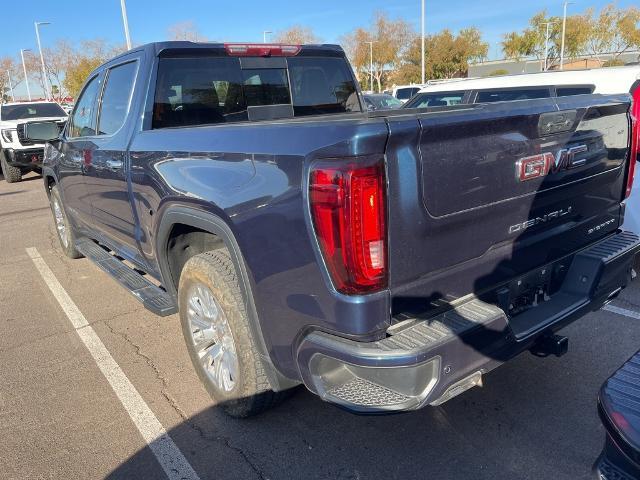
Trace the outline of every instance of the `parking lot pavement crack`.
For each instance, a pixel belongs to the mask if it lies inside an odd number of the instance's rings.
[[[161,383],[162,387],[160,392],[170,406],[176,413],[181,418],[182,422],[188,426],[198,434],[204,441],[221,443],[227,448],[237,453],[255,474],[257,479],[264,480],[269,480],[262,471],[249,457],[243,449],[232,444],[230,438],[222,436],[211,435],[194,422],[180,407],[175,399],[169,393],[167,389],[168,385],[166,379],[152,359],[142,351],[142,347],[133,341],[126,333],[118,331],[107,321],[103,321],[104,325],[108,328],[111,333],[121,338],[132,347],[137,355],[144,359],[147,364],[153,371],[155,376]],[[117,319],[119,317],[113,317],[109,321]]]

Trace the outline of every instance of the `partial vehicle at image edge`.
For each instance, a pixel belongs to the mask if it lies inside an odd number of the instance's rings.
[[[178,313],[193,366],[216,403],[233,416],[250,416],[278,403],[294,385],[302,384],[325,400],[358,413],[387,413],[440,404],[481,383],[485,374],[525,350],[540,356],[565,354],[568,340],[557,331],[615,298],[632,278],[632,263],[640,247],[639,235],[620,230],[638,156],[638,98],[633,105],[629,94],[589,95],[431,109],[368,112],[342,48],[330,45],[209,44],[166,42],[141,46],[106,63],[90,75],[60,138],[47,122],[27,126],[26,138],[47,141],[43,174],[62,245],[74,245],[68,256],[84,255],[110,274],[150,310],[162,316]]]
[[[9,183],[20,181],[23,174],[33,171],[41,171],[44,149],[44,144],[32,142],[26,139],[24,134],[25,124],[33,122],[56,121],[61,131],[68,115],[56,102],[24,102],[22,103],[9,103],[0,105],[0,167],[5,179]]]

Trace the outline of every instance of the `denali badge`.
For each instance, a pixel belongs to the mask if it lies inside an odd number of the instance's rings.
[[[572,206],[562,209],[548,213],[543,216],[534,218],[524,222],[514,225],[509,228],[509,234],[521,232],[539,224],[545,223],[550,220],[562,217],[571,213],[572,211]]]
[[[587,159],[576,159],[576,155],[587,152],[588,148],[586,144],[558,151],[556,155],[549,152],[528,157],[523,158],[517,161],[516,166],[516,178],[521,182],[530,180],[548,175],[548,174],[577,167],[585,164]]]

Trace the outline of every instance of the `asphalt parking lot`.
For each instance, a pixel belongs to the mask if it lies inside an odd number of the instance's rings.
[[[640,347],[640,320],[629,313],[640,312],[640,283],[630,287],[614,303],[622,314],[604,310],[590,315],[562,332],[570,338],[569,353],[562,358],[537,358],[526,353],[486,376],[484,385],[443,405],[408,414],[382,417],[357,417],[326,404],[302,389],[280,407],[250,420],[233,420],[213,409],[190,364],[176,316],[161,319],[146,311],[109,277],[85,259],[71,260],[61,255],[41,178],[31,173],[22,183],[8,184],[0,179],[0,477],[4,479],[58,478],[167,478],[165,473],[78,334],[26,249],[37,252],[200,479],[493,479],[591,479],[590,468],[601,450],[604,434],[596,413],[596,396],[601,383]]]

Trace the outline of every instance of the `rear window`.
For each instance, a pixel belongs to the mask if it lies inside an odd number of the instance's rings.
[[[400,100],[408,100],[414,95],[419,92],[420,88],[418,87],[408,87],[406,88],[400,88],[396,90],[396,97]]]
[[[288,68],[241,69],[239,58],[225,57],[209,58],[160,58],[154,104],[152,128],[159,128],[213,124],[231,122],[248,121],[248,107],[262,107],[274,105],[291,105],[295,116],[353,112],[361,110],[355,84],[345,59],[336,58],[304,57],[287,59]]]
[[[443,106],[449,106],[458,105],[462,103],[465,93],[464,91],[458,91],[456,92],[426,93],[418,94],[411,100],[405,104],[405,108],[421,108]]]
[[[594,90],[594,86],[578,86],[574,87],[556,87],[557,96],[559,97],[580,95],[591,94]]]
[[[0,118],[3,120],[15,120],[35,118],[58,117],[66,117],[66,113],[58,104],[52,103],[24,103],[26,104],[6,105],[2,105],[0,113]]]
[[[519,88],[517,89],[491,90],[492,91],[480,91],[477,96],[476,103],[489,103],[509,101],[550,98],[550,90],[547,88]]]

